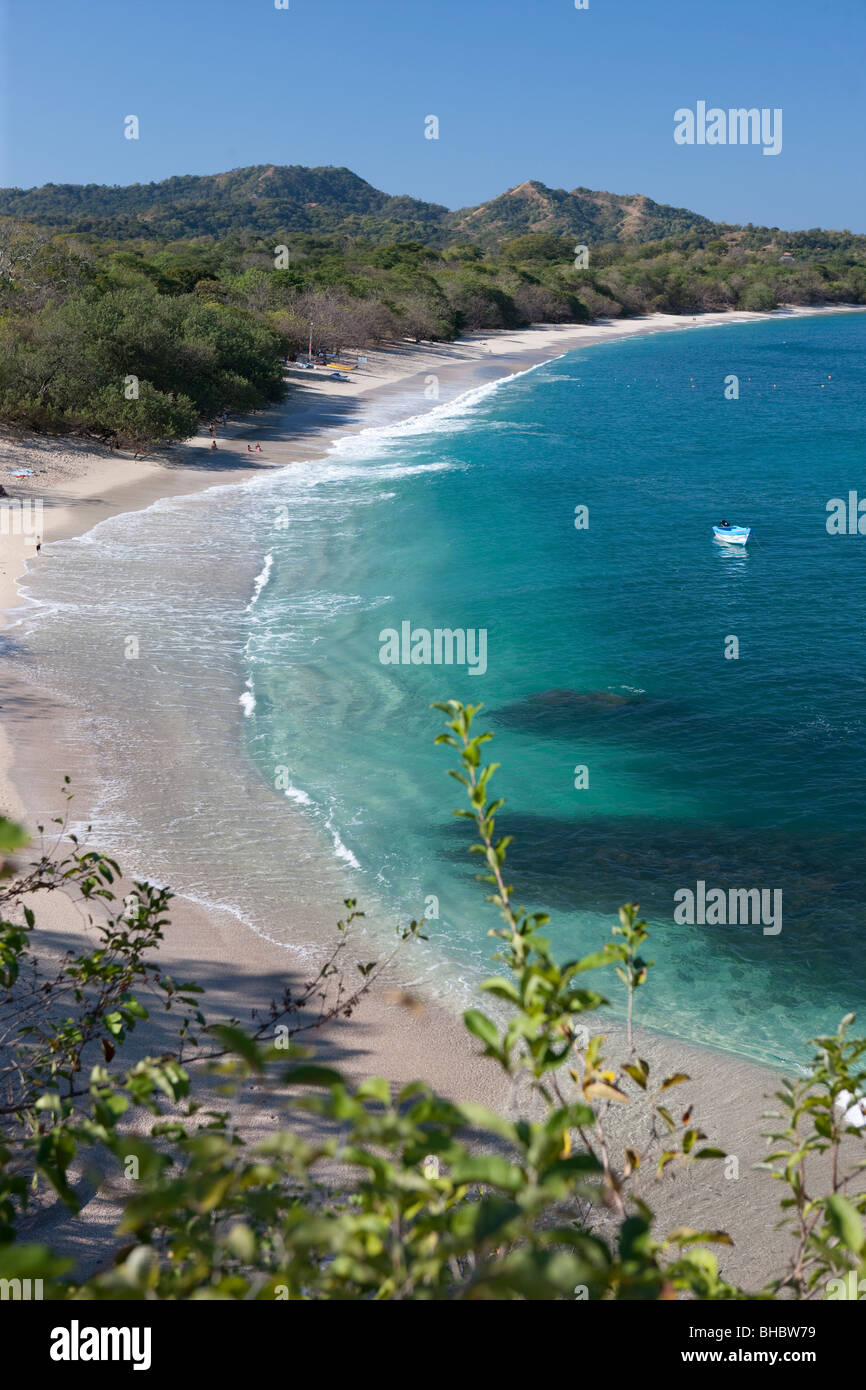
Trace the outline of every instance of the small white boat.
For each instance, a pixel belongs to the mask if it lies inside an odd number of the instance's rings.
[[[714,537],[716,541],[729,544],[745,545],[749,539],[751,531],[750,527],[731,526],[726,524],[713,526]]]

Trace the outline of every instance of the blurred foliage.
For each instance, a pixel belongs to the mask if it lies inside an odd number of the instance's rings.
[[[171,980],[155,962],[171,894],[139,882],[115,912],[116,863],[68,837],[71,853],[50,848],[0,892],[0,1278],[41,1278],[55,1299],[448,1300],[856,1298],[864,1266],[863,1130],[851,1108],[866,1086],[866,1040],[849,1040],[847,1018],[835,1036],[819,1039],[810,1069],[779,1092],[781,1124],[764,1165],[784,1187],[783,1211],[792,1236],[791,1263],[767,1288],[747,1294],[722,1277],[710,1246],[732,1244],[725,1232],[698,1224],[660,1233],[650,1203],[651,1189],[675,1171],[726,1158],[701,1131],[690,1105],[679,1115],[669,1096],[690,1078],[682,1072],[656,1078],[637,1050],[632,1021],[634,1000],[652,965],[642,953],[648,933],[635,904],[622,908],[609,940],[586,958],[558,961],[544,932],[548,917],[516,906],[506,877],[509,837],[498,835],[496,819],[503,803],[488,790],[497,767],[483,756],[490,734],[473,730],[478,708],[448,701],[440,742],[452,750],[465,803],[454,813],[468,823],[489,903],[497,912],[498,972],[480,986],[489,1006],[466,1011],[465,1027],[510,1085],[509,1115],[439,1096],[420,1080],[396,1090],[382,1077],[353,1085],[298,1042],[299,1033],[351,1012],[384,963],[359,960],[354,987],[342,967],[357,912],[352,901],[336,948],[297,996],[288,992],[249,1028],[234,1021],[207,1024],[198,986]],[[89,1195],[87,1173],[113,1173],[124,1194],[113,1263],[88,1276],[29,1235],[33,1218],[45,1228],[63,1207],[76,1212]],[[70,949],[58,962],[40,944],[32,898],[58,888],[106,909],[94,920],[95,950]],[[629,1025],[616,1062],[605,1051],[605,1037],[585,1024],[608,1003],[593,981],[600,972],[616,974],[626,991]],[[161,1055],[124,1059],[131,1035],[156,1009],[177,1019]],[[243,1131],[242,1106],[265,1086],[283,1113],[264,1138]],[[814,1156],[827,1164],[830,1190],[811,1190]],[[422,922],[398,930],[398,944],[422,938]],[[630,1106],[626,1142],[610,1116]],[[3,825],[0,837],[13,853],[21,833]]]

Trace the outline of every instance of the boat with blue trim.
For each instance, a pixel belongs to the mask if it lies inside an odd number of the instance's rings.
[[[723,520],[721,523],[713,527],[714,539],[719,542],[729,544],[745,545],[749,539],[751,532],[751,528],[732,525]]]

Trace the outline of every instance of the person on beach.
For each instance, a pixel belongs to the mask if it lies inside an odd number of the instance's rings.
[[[227,422],[227,413],[224,409],[221,416],[222,422],[225,428]]]
[[[262,452],[261,446],[258,442],[255,447],[255,451],[258,452]]]
[[[247,448],[247,452],[252,452],[252,446],[248,443],[246,447]]]
[[[213,451],[217,450],[217,443],[215,437],[212,441],[211,446],[211,450]]]
[[[211,423],[210,430],[211,436],[215,438],[216,432],[216,428],[215,424]]]
[[[37,537],[36,540],[36,553],[37,555],[41,553],[41,538]]]

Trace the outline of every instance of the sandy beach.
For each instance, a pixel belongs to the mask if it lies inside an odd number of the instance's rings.
[[[85,815],[94,777],[77,750],[59,746],[49,732],[56,709],[53,696],[23,685],[14,662],[19,580],[29,565],[51,565],[51,543],[82,535],[107,517],[148,507],[159,498],[182,496],[322,454],[339,433],[364,428],[368,401],[388,401],[407,418],[437,403],[430,389],[455,394],[582,346],[637,334],[755,320],[767,315],[732,313],[691,318],[666,315],[580,327],[564,325],[473,336],[448,344],[402,344],[361,352],[365,359],[345,382],[330,380],[324,370],[288,369],[288,398],[270,410],[218,426],[215,452],[208,432],[159,455],[137,460],[86,441],[0,434],[0,477],[11,500],[41,504],[39,530],[17,535],[9,525],[0,538],[0,609],[7,613],[5,670],[0,723],[0,809],[31,827],[59,810],[58,771],[74,773],[78,818]],[[718,1255],[723,1273],[755,1290],[783,1264],[786,1236],[775,1231],[779,1186],[751,1166],[764,1158],[767,1099],[779,1078],[753,1063],[642,1031],[639,1052],[657,1069],[689,1071],[693,1081],[681,1089],[681,1099],[695,1102],[696,1117],[711,1141],[739,1159],[737,1179],[726,1178],[722,1164],[704,1164],[657,1184],[652,1197],[662,1231],[682,1223],[727,1229],[735,1244]],[[407,999],[400,982],[407,972],[401,967],[369,996],[351,1021],[332,1025],[315,1045],[322,1058],[339,1062],[352,1076],[385,1075],[394,1083],[421,1077],[448,1094],[506,1107],[507,1091],[494,1065],[479,1057],[458,1018],[426,999]],[[280,992],[287,978],[306,978],[307,965],[250,930],[227,911],[212,912],[178,897],[162,955],[169,972],[196,979],[207,988],[207,1010],[212,1017],[245,1017]],[[59,1246],[91,1264],[102,1258],[116,1208],[110,1192],[97,1193],[78,1218],[66,1220],[53,1237]],[[82,907],[51,893],[37,902],[39,926],[55,946],[88,932]],[[273,1122],[273,1102],[251,1103],[244,1120],[252,1133]],[[158,1023],[136,1039],[136,1046],[159,1046]],[[622,1041],[614,1027],[607,1031],[613,1057]],[[13,468],[32,468],[32,476],[15,479]]]

